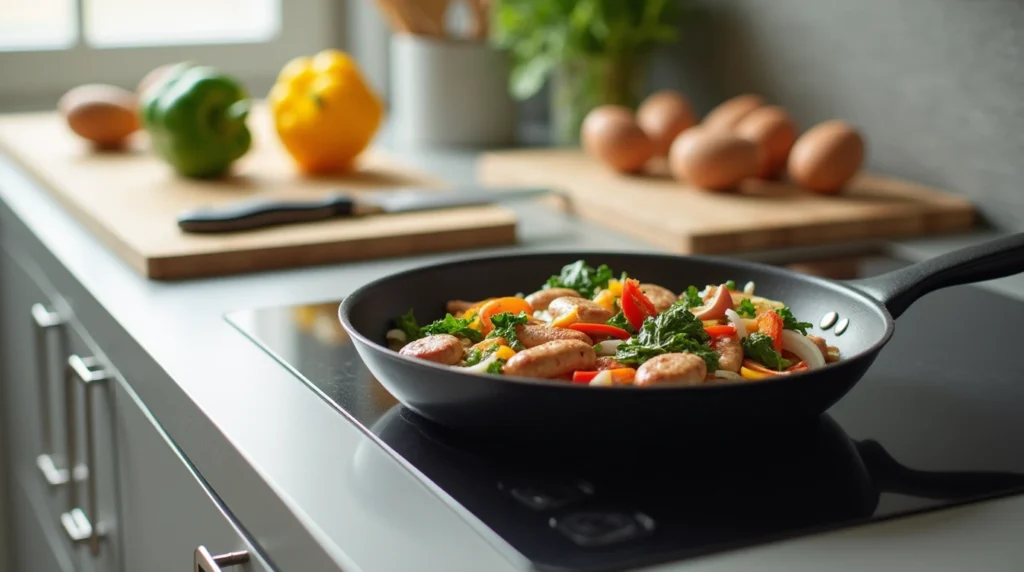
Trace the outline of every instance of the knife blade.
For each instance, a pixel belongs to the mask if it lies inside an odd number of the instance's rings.
[[[410,212],[492,204],[533,198],[547,194],[558,194],[555,190],[544,188],[516,188],[497,191],[474,188],[464,188],[453,191],[444,191],[425,189],[403,189],[391,191],[377,191],[355,194],[337,192],[326,195],[320,199],[308,201],[295,201],[268,199],[255,199],[217,207],[196,208],[179,214],[176,222],[182,231],[189,233],[218,233],[242,231],[281,225],[321,220],[338,217],[355,217],[376,214]]]

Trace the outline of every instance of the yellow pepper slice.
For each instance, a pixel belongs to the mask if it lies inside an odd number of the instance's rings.
[[[301,171],[310,174],[348,171],[354,167],[354,160],[371,142],[382,121],[383,105],[377,95],[372,91],[355,62],[349,55],[338,50],[327,49],[311,57],[297,57],[283,67],[267,98],[272,112],[278,137]]]
[[[760,373],[746,367],[741,367],[740,374],[745,379],[756,380],[763,379],[770,376],[768,374]]]
[[[578,321],[578,310],[574,308],[569,312],[550,322],[550,327],[559,327],[564,328]]]

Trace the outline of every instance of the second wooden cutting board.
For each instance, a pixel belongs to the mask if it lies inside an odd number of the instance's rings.
[[[678,253],[711,254],[815,245],[825,243],[912,236],[966,229],[974,224],[975,210],[970,202],[961,197],[902,180],[866,173],[859,175],[842,196],[822,196],[802,190],[787,182],[746,181],[739,193],[713,193],[669,179],[663,165],[654,165],[649,175],[623,175],[611,171],[576,149],[532,149],[485,153],[479,161],[477,175],[481,183],[488,185],[539,185],[557,188],[572,196],[572,210],[582,218]]]

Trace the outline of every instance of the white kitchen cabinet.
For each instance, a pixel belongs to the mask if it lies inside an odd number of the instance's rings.
[[[0,333],[0,426],[6,443],[5,476],[8,505],[8,565],[11,572],[99,572],[172,571],[189,569],[200,546],[202,555],[245,553],[232,559],[246,561],[228,571],[267,571],[272,570],[186,459],[117,370],[116,365],[100,347],[35,264],[9,247],[0,250]],[[32,309],[47,334],[37,336]],[[213,572],[211,565],[198,568]]]

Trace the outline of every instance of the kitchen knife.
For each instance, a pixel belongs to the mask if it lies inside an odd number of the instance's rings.
[[[318,200],[298,201],[259,199],[231,204],[226,206],[194,209],[180,214],[177,220],[180,230],[189,233],[218,233],[250,230],[271,226],[321,220],[336,217],[352,217],[386,213],[397,213],[481,205],[528,199],[547,194],[558,194],[550,188],[519,188],[497,191],[474,188],[466,188],[453,191],[405,189],[394,191],[370,191],[359,194],[332,193]]]

